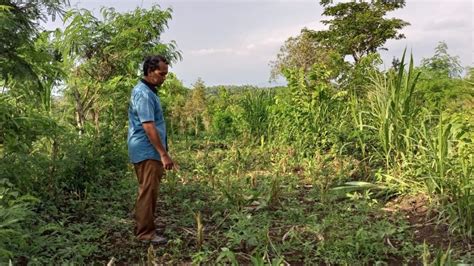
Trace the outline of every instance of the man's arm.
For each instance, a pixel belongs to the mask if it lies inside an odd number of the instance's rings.
[[[170,170],[175,167],[175,165],[165,148],[162,143],[159,135],[156,129],[155,124],[154,122],[150,121],[148,122],[143,122],[142,125],[148,138],[159,154],[163,165],[166,170]]]

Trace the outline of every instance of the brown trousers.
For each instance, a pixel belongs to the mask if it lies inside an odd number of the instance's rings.
[[[153,160],[146,160],[141,162],[134,164],[135,171],[138,179],[139,188],[135,206],[135,221],[136,219],[135,234],[139,240],[149,240],[155,236],[155,229],[154,216],[159,187],[164,171],[161,161]]]

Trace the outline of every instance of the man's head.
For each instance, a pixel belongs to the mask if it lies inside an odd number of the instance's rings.
[[[143,71],[145,80],[153,85],[157,86],[162,84],[165,80],[168,73],[168,66],[169,62],[163,56],[158,55],[154,56],[150,56],[146,57],[143,66]]]

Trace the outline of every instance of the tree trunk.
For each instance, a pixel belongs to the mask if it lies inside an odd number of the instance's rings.
[[[100,113],[99,111],[94,109],[93,111],[92,109],[92,114],[94,123],[96,130],[97,133],[100,133],[99,120]]]
[[[76,124],[77,128],[79,131],[79,135],[81,135],[85,132],[84,131],[85,113],[81,100],[80,94],[77,89],[74,89],[73,92],[76,108]]]
[[[198,133],[198,119],[196,116],[195,121],[194,125],[195,123],[195,134],[197,137]]]

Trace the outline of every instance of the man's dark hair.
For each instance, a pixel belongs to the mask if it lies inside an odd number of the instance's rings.
[[[163,62],[168,65],[169,64],[168,60],[164,57],[160,55],[155,55],[153,56],[147,56],[144,61],[143,68],[144,77],[145,76],[147,76],[149,72],[159,69],[159,63],[162,62]]]

